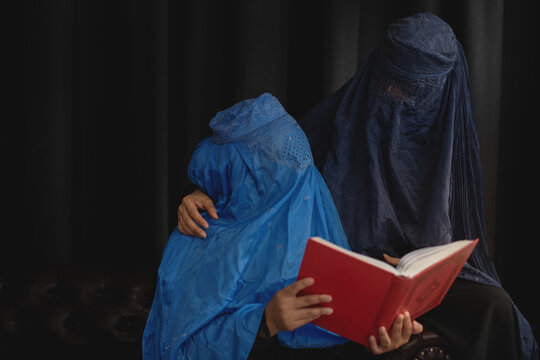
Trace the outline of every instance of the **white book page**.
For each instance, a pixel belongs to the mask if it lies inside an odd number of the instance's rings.
[[[334,249],[350,256],[358,259],[396,275],[411,278],[431,265],[457,251],[472,242],[472,240],[459,240],[447,244],[428,247],[415,250],[408,253],[401,258],[397,268],[384,261],[351,251],[341,247],[322,238],[318,237],[312,237],[312,239]]]
[[[472,242],[471,240],[459,240],[447,244],[423,248],[415,250],[403,256],[400,261],[397,267],[397,270],[401,276],[412,277],[431,265],[457,251]]]

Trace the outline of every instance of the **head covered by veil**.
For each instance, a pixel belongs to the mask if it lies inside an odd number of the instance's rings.
[[[333,197],[349,241],[353,250],[377,257],[385,253],[398,257],[413,249],[464,239],[481,239],[459,276],[472,281],[502,287],[487,250],[483,213],[481,168],[479,146],[472,110],[467,62],[462,47],[448,24],[433,14],[421,13],[394,22],[389,26],[385,40],[360,66],[356,74],[336,92],[318,104],[298,120],[308,137],[316,164],[321,170]],[[521,323],[524,352],[529,351],[535,343],[528,324],[516,308]]]
[[[176,359],[185,357],[234,359],[247,358],[257,333],[264,309],[274,293],[295,281],[308,237],[321,236],[345,248],[349,247],[330,193],[320,173],[314,165],[307,138],[296,122],[272,95],[265,93],[258,97],[242,101],[216,115],[210,123],[214,135],[201,141],[194,151],[188,170],[189,178],[214,200],[219,219],[215,220],[203,213],[209,224],[206,240],[183,235],[176,228],[167,242],[158,271],[158,280],[154,300],[143,338],[143,352],[146,359],[159,358]],[[280,342],[289,347],[324,347],[344,343],[345,339],[309,324],[290,332],[279,332]]]

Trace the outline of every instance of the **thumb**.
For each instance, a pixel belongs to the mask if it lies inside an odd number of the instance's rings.
[[[400,260],[400,258],[390,256],[385,253],[384,252],[383,256],[386,261],[390,264],[394,266],[397,266],[399,264]]]

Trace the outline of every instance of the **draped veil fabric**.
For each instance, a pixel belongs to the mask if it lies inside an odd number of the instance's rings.
[[[431,13],[420,13],[409,17],[395,21],[389,26],[385,42],[363,62],[354,76],[337,91],[307,112],[299,121],[309,140],[316,164],[320,168],[333,197],[349,242],[354,251],[380,258],[383,252],[399,257],[412,249],[446,243],[456,240],[481,238],[478,245],[459,277],[484,284],[502,287],[487,250],[483,213],[481,168],[478,141],[472,110],[467,62],[462,48],[449,25]],[[529,325],[515,306],[521,328],[523,353],[528,360],[534,352],[538,356],[538,348]]]
[[[209,224],[206,240],[181,234],[176,228],[166,244],[158,271],[158,281],[152,308],[143,336],[143,353],[145,359],[175,359],[182,358],[221,359],[239,359],[248,357],[257,333],[264,309],[275,292],[295,281],[308,237],[321,236],[345,248],[349,247],[330,193],[318,169],[314,166],[307,138],[294,119],[288,115],[277,99],[266,92],[257,98],[244,100],[217,114],[210,123],[214,135],[200,142],[194,151],[188,170],[189,178],[214,200],[219,219],[215,220],[202,213]],[[324,347],[345,343],[345,339],[309,324],[290,332],[279,332],[279,338],[282,344],[289,347]]]

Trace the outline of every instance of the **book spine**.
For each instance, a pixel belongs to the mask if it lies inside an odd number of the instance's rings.
[[[388,332],[394,320],[398,315],[406,310],[403,306],[412,283],[411,279],[399,276],[392,276],[392,282],[387,292],[385,299],[380,308],[379,314],[375,318],[375,320],[371,327],[370,333],[376,336],[379,342],[378,333],[379,327],[384,326]]]

